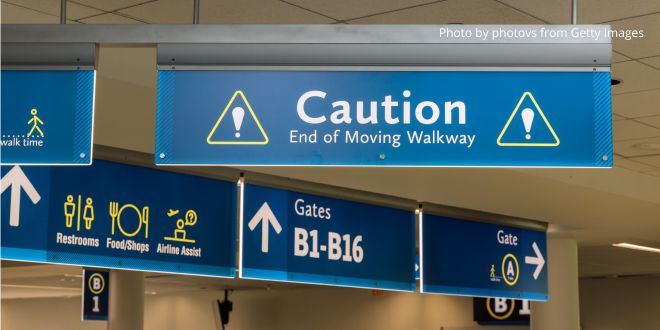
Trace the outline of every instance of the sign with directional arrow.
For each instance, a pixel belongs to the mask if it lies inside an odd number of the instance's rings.
[[[236,183],[96,160],[92,166],[78,167],[65,166],[1,167],[1,227],[2,231],[0,254],[1,259],[80,265],[94,267],[130,269],[228,277],[234,277],[236,270]]]
[[[414,210],[403,210],[249,184],[243,184],[243,218],[240,223],[242,234],[239,267],[239,276],[243,278],[320,284],[411,291],[415,290],[415,260],[416,252]]]
[[[427,293],[435,293],[536,300],[544,301],[548,299],[546,255],[546,232],[492,224],[470,221],[427,214],[423,214],[421,224],[421,291]]]

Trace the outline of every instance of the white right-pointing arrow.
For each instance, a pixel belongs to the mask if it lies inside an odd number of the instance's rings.
[[[525,258],[525,262],[526,264],[537,265],[533,274],[533,278],[536,280],[538,277],[545,264],[545,260],[538,247],[536,243],[537,242],[533,242],[532,247],[536,256],[526,256]]]
[[[261,251],[264,253],[268,253],[269,239],[269,226],[270,224],[278,235],[282,230],[282,228],[268,204],[265,202],[259,209],[249,222],[248,225],[250,231],[253,231],[260,222],[262,225],[262,242]]]
[[[11,186],[10,209],[10,218],[9,225],[15,227],[19,226],[21,191],[22,188],[31,200],[33,204],[37,204],[41,198],[39,194],[28,178],[24,173],[19,166],[14,166],[5,176],[0,179],[0,194],[4,193],[5,190]]]

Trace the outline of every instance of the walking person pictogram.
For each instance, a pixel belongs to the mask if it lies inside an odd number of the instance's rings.
[[[27,135],[27,137],[32,137],[35,130],[37,130],[40,136],[44,138],[44,134],[39,125],[45,125],[44,123],[37,115],[38,110],[36,108],[32,108],[30,112],[33,118],[29,120],[27,124],[29,125],[32,124],[32,128],[31,129]]]

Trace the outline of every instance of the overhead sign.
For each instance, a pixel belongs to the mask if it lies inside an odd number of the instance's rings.
[[[416,249],[414,212],[260,186],[245,183],[244,188],[241,248],[241,269],[239,276],[244,278],[398,290],[415,291],[415,257]]]
[[[519,300],[503,298],[490,298],[475,297],[473,300],[473,320],[481,325],[491,325],[495,326],[508,324],[525,325],[529,325],[531,309],[529,300]]]
[[[235,275],[236,188],[234,183],[96,160],[92,167],[2,167],[2,211],[2,233],[0,256],[5,259],[81,265],[93,267],[116,268],[231,277]]]
[[[168,165],[220,164],[261,165],[481,166],[543,166],[612,167],[610,72],[522,72],[388,71],[159,71],[156,150],[156,164]]]
[[[110,281],[109,278],[109,271],[89,269],[85,268],[83,272],[82,317],[83,320],[108,320],[109,292]]]
[[[48,165],[89,165],[92,161],[92,134],[95,72],[91,70],[68,70],[46,71],[20,70],[2,70],[1,127],[0,160],[3,165],[23,164]]]
[[[537,300],[546,301],[548,297],[546,256],[546,233],[544,232],[450,218],[446,217],[424,214],[421,223],[422,270],[421,292],[435,293]]]

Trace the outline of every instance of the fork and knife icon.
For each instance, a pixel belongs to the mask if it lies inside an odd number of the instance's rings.
[[[117,227],[122,234],[127,237],[132,237],[138,234],[142,228],[143,223],[145,226],[145,231],[144,229],[145,238],[148,238],[149,212],[149,206],[144,206],[141,210],[136,206],[132,204],[125,204],[120,207],[118,202],[110,202],[109,209],[109,213],[112,219],[112,223],[111,232],[113,236],[115,232],[115,222]],[[137,215],[138,219],[138,223],[137,228],[133,232],[129,232],[124,229],[121,224],[121,216],[125,210],[133,210]]]

